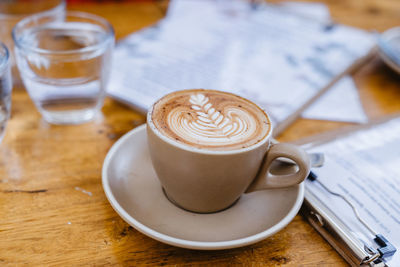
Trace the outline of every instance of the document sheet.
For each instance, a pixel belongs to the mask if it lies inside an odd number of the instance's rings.
[[[337,121],[364,123],[368,122],[368,118],[362,106],[358,90],[352,77],[348,75],[338,81],[325,93],[308,107],[302,114],[303,119],[304,118]]]
[[[112,96],[145,111],[156,99],[169,92],[180,89],[197,88],[218,89],[232,92],[253,100],[270,114],[275,125],[281,123],[313,97],[336,76],[369,51],[375,42],[373,36],[366,31],[327,22],[324,15],[315,21],[303,12],[296,15],[294,8],[265,4],[252,8],[247,5],[229,5],[230,1],[173,0],[166,18],[153,27],[145,29],[129,36],[118,44],[114,53],[113,68],[108,93]]]
[[[323,152],[325,156],[325,163],[323,167],[313,169],[319,180],[331,190],[344,195],[356,206],[361,216],[375,232],[382,234],[398,249],[392,260],[388,262],[389,266],[400,266],[400,144],[400,117],[365,130],[358,131],[347,136],[309,149],[312,152]],[[342,199],[330,194],[316,182],[306,181],[306,187],[334,212],[353,232],[355,236],[374,247],[372,240],[373,236],[358,222],[351,209]]]

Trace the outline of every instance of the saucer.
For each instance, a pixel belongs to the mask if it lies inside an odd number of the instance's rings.
[[[243,195],[232,207],[220,212],[209,214],[201,214],[189,212],[179,208],[170,202],[165,196],[151,163],[147,145],[146,126],[142,125],[131,131],[118,140],[109,151],[104,162],[102,172],[102,182],[105,193],[114,210],[129,224],[142,233],[161,242],[180,247],[192,249],[209,250],[227,249],[248,245],[264,239],[276,233],[283,228],[293,219],[300,209],[304,196],[304,184],[288,188],[258,191]]]
[[[381,34],[378,40],[379,54],[384,63],[396,72],[400,74],[400,56],[397,54],[400,49],[400,27],[396,27],[387,30]]]

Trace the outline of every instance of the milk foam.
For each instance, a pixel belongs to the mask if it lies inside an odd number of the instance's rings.
[[[253,117],[242,109],[235,107],[228,107],[223,110],[223,113],[217,110],[205,95],[199,93],[190,95],[191,108],[195,111],[196,116],[189,116],[182,109],[178,107],[172,110],[168,116],[168,125],[173,132],[183,139],[189,142],[207,146],[221,146],[238,143],[248,139],[257,131],[257,123]]]
[[[216,150],[229,150],[247,147],[256,143],[263,139],[270,132],[270,123],[268,117],[259,107],[245,99],[228,93],[211,90],[205,90],[198,89],[192,90],[178,91],[164,97],[155,104],[153,108],[152,117],[153,123],[160,132],[168,137],[184,144],[201,148]]]

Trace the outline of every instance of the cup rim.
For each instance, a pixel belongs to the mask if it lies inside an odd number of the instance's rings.
[[[29,22],[36,21],[42,18],[51,16],[51,14],[47,12],[32,15],[25,18],[18,22],[14,27],[12,31],[12,37],[16,47],[19,49],[26,50],[30,52],[41,54],[64,55],[91,52],[96,50],[102,47],[109,42],[114,40],[115,36],[115,32],[113,26],[105,18],[90,13],[78,11],[65,11],[65,17],[73,17],[89,19],[97,22],[105,26],[106,32],[105,31],[106,37],[101,42],[78,49],[66,50],[62,51],[56,50],[45,49],[33,47],[22,42],[18,41],[17,35],[17,30],[24,26]]]
[[[0,19],[15,19],[22,18],[36,14],[51,13],[56,10],[61,9],[59,10],[64,10],[66,6],[66,0],[61,0],[60,3],[48,9],[46,9],[39,11],[36,13],[26,13],[14,14],[10,14],[0,13]]]
[[[251,151],[260,147],[266,144],[271,138],[273,130],[271,120],[267,112],[258,105],[252,101],[248,99],[235,94],[230,92],[223,91],[211,89],[203,89],[203,90],[219,92],[230,94],[245,100],[253,104],[259,108],[263,112],[269,123],[270,128],[267,134],[258,142],[250,146],[243,148],[228,150],[214,150],[197,148],[189,145],[183,144],[165,136],[160,132],[154,124],[152,119],[152,115],[155,104],[159,102],[163,98],[170,94],[183,91],[195,90],[197,89],[185,89],[183,90],[177,90],[166,94],[152,104],[147,113],[147,124],[148,128],[162,140],[167,143],[180,149],[185,151],[192,152],[200,154],[213,155],[227,155],[238,154]]]
[[[9,51],[7,47],[4,43],[0,42],[0,50],[4,51],[4,57],[1,61],[0,59],[0,72],[3,72],[4,69],[7,68],[7,67],[9,63],[10,55]]]

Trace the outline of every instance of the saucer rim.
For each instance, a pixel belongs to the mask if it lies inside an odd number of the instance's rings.
[[[382,46],[378,45],[378,51],[379,55],[386,65],[394,71],[400,74],[400,66],[387,55],[381,47]],[[389,41],[394,38],[392,37],[400,34],[400,26],[397,27],[389,28],[381,34],[381,38],[385,40],[385,41]]]
[[[400,66],[396,64],[393,60],[388,57],[385,52],[383,52],[379,47],[379,54],[384,63],[390,68],[394,71],[400,74]]]
[[[141,131],[146,131],[146,123],[135,128],[124,135],[112,145],[105,158],[102,169],[102,184],[106,197],[113,208],[122,219],[141,233],[161,242],[178,247],[199,250],[220,250],[241,247],[256,243],[276,233],[281,230],[289,224],[297,214],[300,209],[304,199],[304,182],[296,186],[299,187],[295,203],[288,213],[277,223],[271,227],[259,233],[242,238],[226,241],[195,241],[178,238],[158,232],[143,224],[130,215],[118,202],[112,192],[109,182],[109,178],[107,174],[107,170],[110,165],[111,159],[125,142],[127,140]]]

